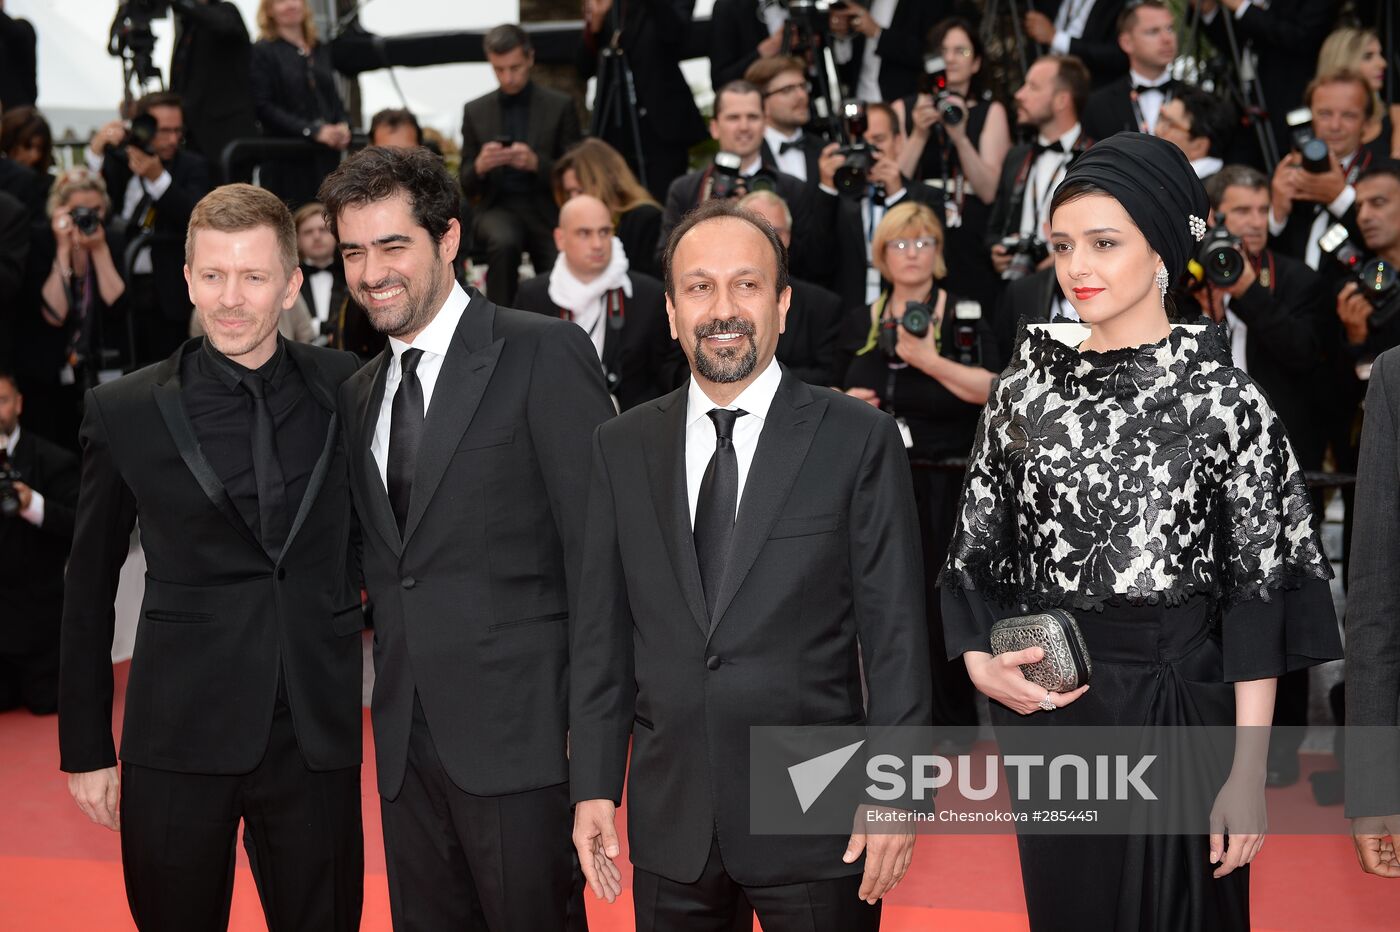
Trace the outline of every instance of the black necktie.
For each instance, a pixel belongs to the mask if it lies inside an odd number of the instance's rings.
[[[420,444],[425,413],[423,390],[415,369],[423,355],[423,350],[410,348],[404,351],[400,357],[401,377],[391,406],[391,428],[386,473],[386,487],[401,536],[404,532],[409,507],[414,469]]]
[[[708,615],[712,618],[729,553],[738,502],[738,465],[733,443],[733,431],[736,420],[747,412],[715,408],[708,412],[716,431],[716,447],[702,479],[693,529],[694,540]]]
[[[284,475],[278,453],[275,421],[266,397],[266,381],[257,371],[248,371],[242,375],[241,385],[253,398],[253,419],[251,435],[251,448],[258,499],[259,534],[264,548],[275,557],[279,555],[288,533],[288,508]]]
[[[780,144],[778,155],[780,156],[791,150],[795,149],[802,150],[802,140],[800,136],[797,140],[785,141]]]

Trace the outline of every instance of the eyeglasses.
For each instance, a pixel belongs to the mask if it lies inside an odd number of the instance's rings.
[[[772,89],[763,95],[764,99],[775,96],[789,96],[798,91],[800,91],[810,94],[812,87],[811,82],[803,82]]]
[[[944,46],[939,50],[945,59],[954,58],[961,58],[965,59],[973,57],[974,49],[969,46]]]
[[[889,241],[886,245],[887,250],[891,249],[898,253],[906,253],[911,251],[918,252],[938,248],[938,239],[930,237],[922,237],[914,240],[901,239]]]

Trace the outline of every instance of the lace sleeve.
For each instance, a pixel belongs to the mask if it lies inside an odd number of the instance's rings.
[[[1328,582],[1333,575],[1314,526],[1310,495],[1282,424],[1259,391],[1251,383],[1239,387],[1235,411],[1239,434],[1221,498],[1219,549],[1219,575],[1224,611],[1222,630],[1226,680],[1233,681],[1274,676],[1341,656],[1341,645]]]

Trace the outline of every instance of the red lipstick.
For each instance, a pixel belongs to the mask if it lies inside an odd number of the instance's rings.
[[[1080,300],[1088,300],[1104,290],[1103,288],[1091,288],[1081,287],[1072,289],[1074,296]]]

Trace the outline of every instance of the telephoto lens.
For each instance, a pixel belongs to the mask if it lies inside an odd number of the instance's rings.
[[[1222,226],[1216,226],[1200,245],[1196,259],[1203,272],[1205,280],[1216,286],[1228,287],[1237,282],[1244,270],[1245,258],[1241,251],[1241,241]]]

